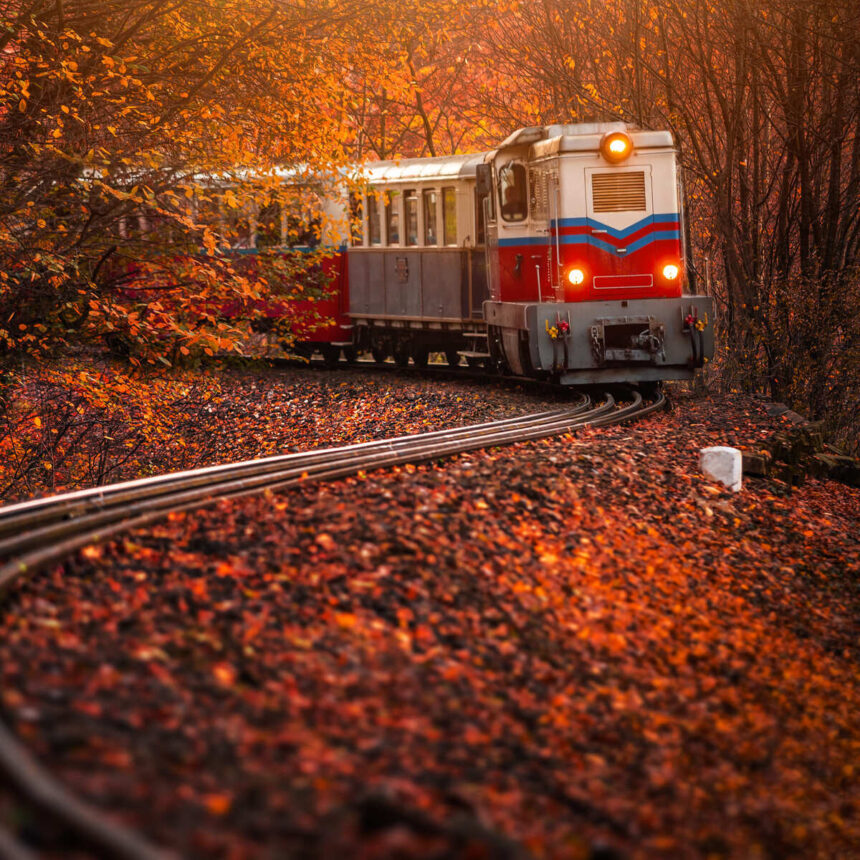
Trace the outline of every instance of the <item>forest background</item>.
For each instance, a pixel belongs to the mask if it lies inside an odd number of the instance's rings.
[[[265,204],[283,193],[277,171],[286,167],[319,176],[370,159],[444,154],[489,149],[517,127],[557,122],[622,120],[641,126],[673,129],[682,152],[697,285],[716,299],[719,349],[706,381],[715,388],[757,391],[788,402],[856,450],[860,384],[860,38],[860,8],[851,0],[619,0],[612,2],[545,0],[378,0],[0,0],[0,391],[3,412],[0,457],[15,460],[15,480],[52,489],[108,479],[137,449],[143,432],[152,440],[170,430],[169,410],[207,396],[189,378],[154,374],[230,352],[248,332],[217,312],[227,303],[246,308],[292,281],[289,261],[272,255],[262,278],[252,278],[219,247],[207,210]],[[75,462],[75,441],[98,429],[100,461]],[[124,362],[101,373],[83,358],[104,352]],[[212,176],[230,178],[230,194],[212,191]]]

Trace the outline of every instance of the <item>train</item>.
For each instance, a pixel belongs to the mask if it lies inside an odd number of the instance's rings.
[[[367,351],[379,362],[425,365],[432,353],[442,354],[450,365],[484,366],[500,373],[546,379],[565,385],[622,382],[652,383],[691,378],[714,355],[714,307],[712,297],[697,294],[689,257],[678,149],[670,131],[637,129],[620,122],[534,126],[516,130],[494,149],[483,153],[370,162],[361,168],[358,181],[328,207],[350,226],[346,240],[329,244],[328,288],[315,309],[327,317],[326,325],[306,328],[291,348],[306,356],[318,350],[329,365]],[[287,311],[273,306],[270,317]]]

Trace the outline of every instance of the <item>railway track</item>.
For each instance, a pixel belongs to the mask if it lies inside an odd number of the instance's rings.
[[[609,392],[597,404],[584,394],[568,406],[522,417],[335,448],[328,448],[163,475],[0,507],[0,597],[22,579],[84,547],[149,524],[169,514],[186,511],[224,499],[234,499],[265,490],[278,490],[313,481],[329,480],[402,464],[431,461],[480,448],[503,446],[569,432],[585,426],[604,426],[632,420],[663,408],[666,400],[661,393],[646,403],[637,391],[629,390],[620,405]],[[31,757],[8,730],[0,724],[0,772],[17,794],[98,856],[152,860],[172,856],[74,797]],[[0,857],[29,857],[33,854],[0,829]]]

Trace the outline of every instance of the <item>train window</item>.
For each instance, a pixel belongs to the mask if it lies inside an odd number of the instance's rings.
[[[475,212],[476,234],[476,245],[484,245],[486,240],[485,219],[485,201],[491,200],[491,195],[487,193],[480,193],[476,187],[475,192]]]
[[[524,220],[527,214],[527,180],[525,167],[518,163],[508,163],[499,170],[499,195],[501,203],[501,213],[504,220],[510,222],[516,222]]]
[[[456,196],[456,189],[453,187],[446,187],[442,189],[444,245],[457,245]]]
[[[286,237],[282,235],[286,224],[282,216],[282,210],[280,204],[276,202],[272,202],[260,209],[257,219],[257,245],[262,248],[283,245]]]
[[[417,192],[414,190],[408,190],[404,192],[404,222],[405,244],[408,246],[418,246],[418,203]]]
[[[230,209],[224,214],[225,234],[226,241],[229,247],[234,250],[247,250],[256,248],[256,240],[255,219],[242,210],[236,209]]]
[[[429,246],[434,246],[438,245],[437,215],[437,192],[434,190],[423,190],[424,239],[424,245]]]
[[[352,191],[349,195],[349,207],[350,229],[351,244],[354,246],[361,246],[364,242],[362,215],[362,196]]]
[[[313,249],[320,244],[322,227],[321,218],[313,215],[303,218],[293,215],[289,215],[286,220],[286,244],[290,247],[305,246]]]
[[[216,237],[219,247],[224,248],[229,247],[227,239],[227,227],[224,213],[219,204],[219,198],[210,190],[199,192],[196,198],[196,223],[207,227]],[[133,225],[130,219],[126,219],[125,228],[127,232]]]
[[[374,246],[381,245],[380,219],[379,214],[378,200],[375,193],[371,192],[367,197],[367,211],[368,223],[369,245]]]
[[[386,193],[385,201],[386,245],[398,245],[400,241],[399,200],[400,196],[400,192],[396,191]]]

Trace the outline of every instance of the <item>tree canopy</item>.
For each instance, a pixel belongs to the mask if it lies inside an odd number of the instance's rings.
[[[58,343],[106,338],[134,344],[151,359],[166,350],[222,350],[239,334],[213,310],[230,301],[251,302],[287,279],[249,274],[218,250],[225,227],[203,217],[217,207],[239,213],[264,209],[283,183],[272,175],[275,167],[303,166],[316,173],[373,158],[441,154],[490,147],[516,127],[537,123],[620,119],[643,126],[672,128],[681,148],[693,234],[693,274],[718,301],[721,353],[717,363],[723,384],[764,388],[817,414],[838,403],[846,423],[855,418],[860,336],[856,312],[860,239],[860,42],[860,10],[848,0],[773,0],[716,4],[706,0],[623,0],[619,2],[390,0],[267,0],[106,0],[5,0],[0,73],[0,347],[7,355],[44,354]],[[137,301],[116,302],[118,284]]]
[[[346,10],[332,3],[262,4],[239,0],[132,0],[84,0],[73,4],[34,2],[5,6],[0,91],[0,350],[44,354],[58,343],[104,336],[112,343],[137,344],[149,356],[228,347],[236,331],[217,314],[226,302],[252,302],[266,287],[266,278],[252,277],[228,257],[216,253],[219,242],[230,242],[206,216],[215,205],[237,215],[285,190],[272,170],[280,165],[312,165],[318,171],[344,162],[344,137],[339,125],[339,92],[321,71],[318,56],[339,31]],[[235,223],[220,225],[222,233],[239,229]]]

